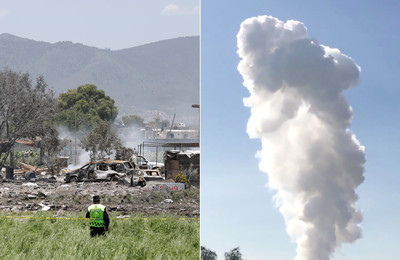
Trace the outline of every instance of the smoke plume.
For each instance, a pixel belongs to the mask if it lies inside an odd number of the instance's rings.
[[[244,105],[251,108],[251,115],[248,121],[247,132],[251,138],[261,138],[262,150],[258,152],[260,169],[269,175],[268,186],[277,192],[274,197],[276,204],[285,220],[288,234],[297,244],[297,254],[295,260],[327,260],[342,243],[352,242],[361,237],[360,223],[362,219],[361,212],[354,206],[358,198],[355,190],[364,180],[364,149],[349,129],[352,114],[352,110],[341,92],[357,85],[360,72],[360,68],[353,60],[336,49],[321,45],[316,40],[307,38],[307,29],[301,22],[290,20],[285,23],[270,16],[252,17],[244,21],[237,36],[238,54],[241,59],[238,69],[243,78],[243,85],[250,91],[250,96],[244,99]]]

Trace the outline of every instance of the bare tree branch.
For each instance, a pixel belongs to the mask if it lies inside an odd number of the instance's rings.
[[[6,68],[0,72],[0,157],[4,157],[0,164],[0,169],[2,168],[10,150],[17,140],[21,138],[34,138],[38,136],[44,136],[48,130],[48,126],[56,111],[57,106],[52,91],[48,89],[43,77],[37,77],[34,87],[28,73],[17,73]]]

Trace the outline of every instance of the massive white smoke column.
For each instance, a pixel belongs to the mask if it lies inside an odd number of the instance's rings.
[[[277,206],[284,217],[288,233],[297,244],[297,253],[296,260],[325,260],[330,258],[337,247],[346,242],[351,242],[361,237],[360,223],[363,215],[356,209],[355,203],[358,198],[354,190],[363,182],[364,149],[349,129],[352,111],[342,93],[346,89],[353,87],[358,83],[360,69],[353,60],[339,51],[319,44],[315,40],[307,38],[307,29],[302,23],[291,20],[285,23],[267,15],[245,20],[241,25],[237,38],[238,54],[241,58],[238,69],[244,79],[243,83],[250,93],[250,97],[244,99],[244,104],[252,109],[246,130],[251,138],[261,138],[263,148],[259,152],[260,162],[259,167],[269,175],[269,187],[276,191],[275,199]]]

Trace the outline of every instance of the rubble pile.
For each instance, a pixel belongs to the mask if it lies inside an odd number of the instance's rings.
[[[101,196],[103,204],[107,206],[109,212],[117,211],[122,214],[140,212],[146,214],[158,214],[165,213],[191,217],[199,217],[200,213],[199,208],[199,190],[193,187],[196,196],[179,196],[179,199],[174,198],[174,193],[178,194],[186,191],[176,191],[170,192],[153,189],[158,183],[150,183],[145,187],[132,187],[116,182],[89,182],[65,183],[62,176],[54,176],[43,178],[37,178],[33,181],[23,179],[5,180],[0,184],[0,211],[56,211],[58,215],[66,211],[80,211],[85,212],[87,208],[92,202],[93,195],[97,194]]]

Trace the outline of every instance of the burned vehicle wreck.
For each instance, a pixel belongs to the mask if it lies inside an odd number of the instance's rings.
[[[118,172],[112,169],[110,165],[103,161],[98,162],[90,162],[86,164],[80,168],[66,173],[65,180],[68,184],[69,182],[88,181],[92,181],[99,180],[108,181],[117,180],[126,176],[126,174],[122,172]]]
[[[126,182],[130,181],[131,186],[136,186],[138,185],[142,187],[146,185],[146,181],[134,168],[131,163],[127,161],[111,160],[104,160],[98,161],[90,162],[78,169],[67,172],[64,180],[68,183],[70,182],[93,181],[115,181]]]
[[[146,181],[150,181],[165,180],[165,177],[162,176],[159,170],[160,169],[141,169],[137,171],[141,172],[141,174],[139,175],[143,176]]]
[[[164,164],[156,161],[155,162],[149,161],[143,156],[139,155],[137,156],[136,157],[136,166],[137,164],[139,168],[144,169],[162,169],[164,166]]]

